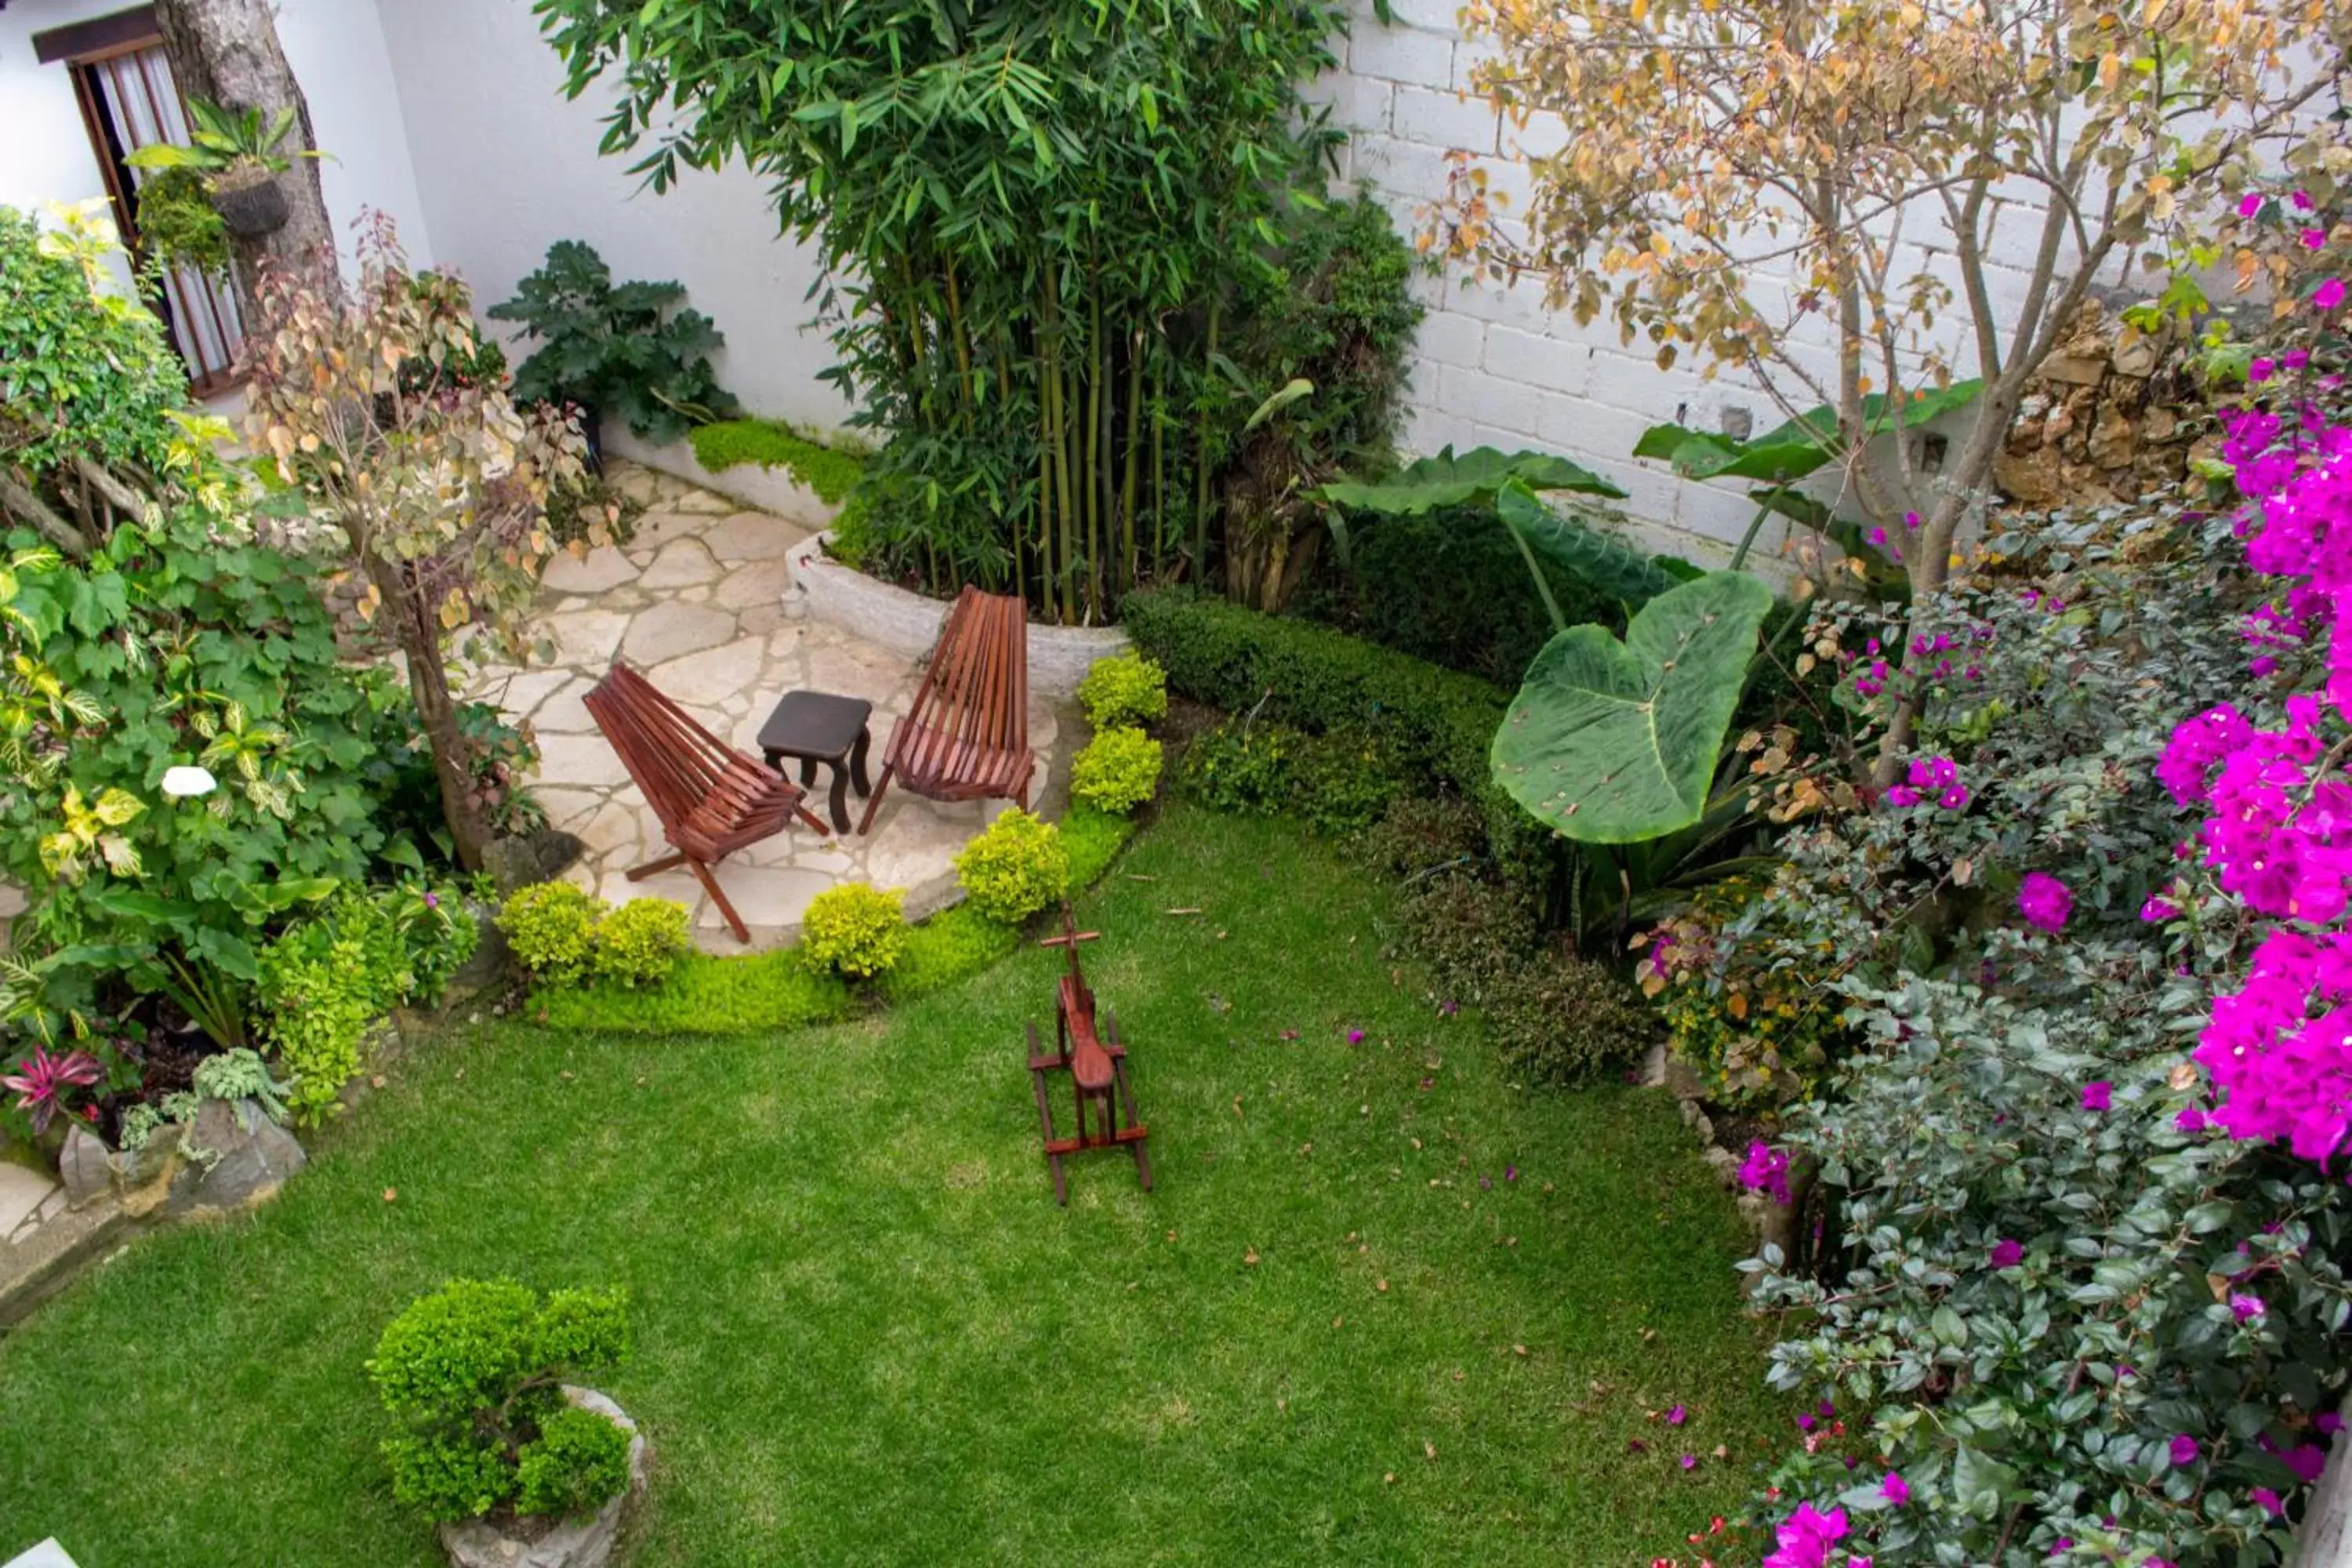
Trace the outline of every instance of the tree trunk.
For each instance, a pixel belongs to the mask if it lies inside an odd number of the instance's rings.
[[[2308,1500],[2299,1532],[2292,1568],[2346,1568],[2352,1563],[2352,1458],[2347,1458],[2352,1446],[2340,1434],[2334,1443],[2322,1477]]]
[[[174,79],[184,94],[236,111],[258,108],[266,124],[283,108],[293,108],[297,121],[281,151],[316,148],[307,101],[287,62],[276,30],[270,0],[156,0],[155,19]],[[252,239],[232,235],[239,301],[249,331],[264,318],[257,307],[257,288],[265,263],[294,275],[310,277],[331,299],[340,295],[331,226],[323,203],[317,159],[297,157],[277,182],[286,195],[289,216],[278,230]]]
[[[382,610],[403,653],[419,722],[434,763],[446,822],[459,865],[468,872],[484,869],[490,836],[488,827],[474,798],[468,746],[458,729],[456,702],[449,690],[439,640],[426,607],[418,602],[403,569],[372,557],[368,570],[383,601]]]

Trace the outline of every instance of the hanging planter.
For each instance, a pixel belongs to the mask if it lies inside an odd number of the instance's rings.
[[[287,197],[276,175],[264,165],[255,164],[247,169],[234,170],[213,182],[210,200],[230,233],[242,238],[256,239],[275,232],[287,223],[290,213]]]

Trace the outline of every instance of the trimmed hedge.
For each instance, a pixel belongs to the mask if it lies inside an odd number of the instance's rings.
[[[1360,730],[1385,743],[1415,784],[1447,784],[1479,806],[1496,861],[1513,879],[1545,876],[1559,858],[1555,837],[1492,782],[1490,746],[1508,705],[1509,694],[1492,684],[1306,621],[1266,615],[1179,588],[1135,592],[1123,602],[1122,624],[1138,647],[1165,667],[1171,690],[1235,714],[1249,713],[1314,734]]]

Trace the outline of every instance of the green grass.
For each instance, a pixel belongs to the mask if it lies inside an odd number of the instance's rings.
[[[606,1384],[657,1444],[657,1479],[631,1560],[641,1564],[1047,1563],[1619,1564],[1669,1553],[1755,1484],[1749,1458],[1786,1415],[1760,1388],[1761,1342],[1738,1311],[1736,1222],[1664,1097],[1612,1085],[1537,1095],[1506,1082],[1470,1014],[1443,1017],[1414,971],[1381,954],[1387,893],[1284,824],[1176,810],[1138,842],[1081,908],[1090,979],[1131,1043],[1158,1185],[1146,1195],[1123,1155],[1074,1161],[1068,1209],[1053,1205],[1021,1055],[1024,1020],[1045,1021],[1060,955],[1031,946],[977,977],[864,1022],[773,1037],[653,1038],[509,1025],[453,1032],[412,1054],[278,1201],[247,1220],[143,1238],[0,1342],[0,1551],[56,1530],[86,1568],[161,1563],[431,1565],[432,1535],[390,1500],[363,1360],[392,1313],[451,1274],[512,1275],[540,1286],[616,1282],[632,1292],[639,1354]],[[1651,1415],[1680,1401],[1692,1417],[1678,1432]],[[1678,1453],[1733,1452],[1685,1474]]]
[[[842,501],[864,472],[864,461],[855,455],[812,441],[782,420],[737,419],[698,426],[689,435],[697,460],[713,474],[745,463],[785,469],[830,505]]]

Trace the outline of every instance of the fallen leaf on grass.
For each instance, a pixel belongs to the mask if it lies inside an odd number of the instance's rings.
[[[396,1188],[387,1187],[383,1194],[383,1200],[387,1203],[395,1202],[397,1194]]]
[[[1376,1281],[1376,1290],[1385,1294],[1390,1289],[1389,1282],[1384,1279],[1381,1279]]]
[[[1163,910],[1163,914],[1169,916],[1196,916],[1202,913],[1202,908],[1194,907],[1179,907]]]
[[[1434,1443],[1424,1440],[1424,1447],[1425,1455],[1430,1461],[1434,1461],[1439,1455]]]
[[[384,1075],[377,1074],[372,1077],[371,1081],[372,1087],[378,1089],[383,1089],[388,1081]]]
[[[1255,1266],[1260,1260],[1260,1256],[1254,1247],[1246,1250],[1243,1260],[1245,1266]]]

